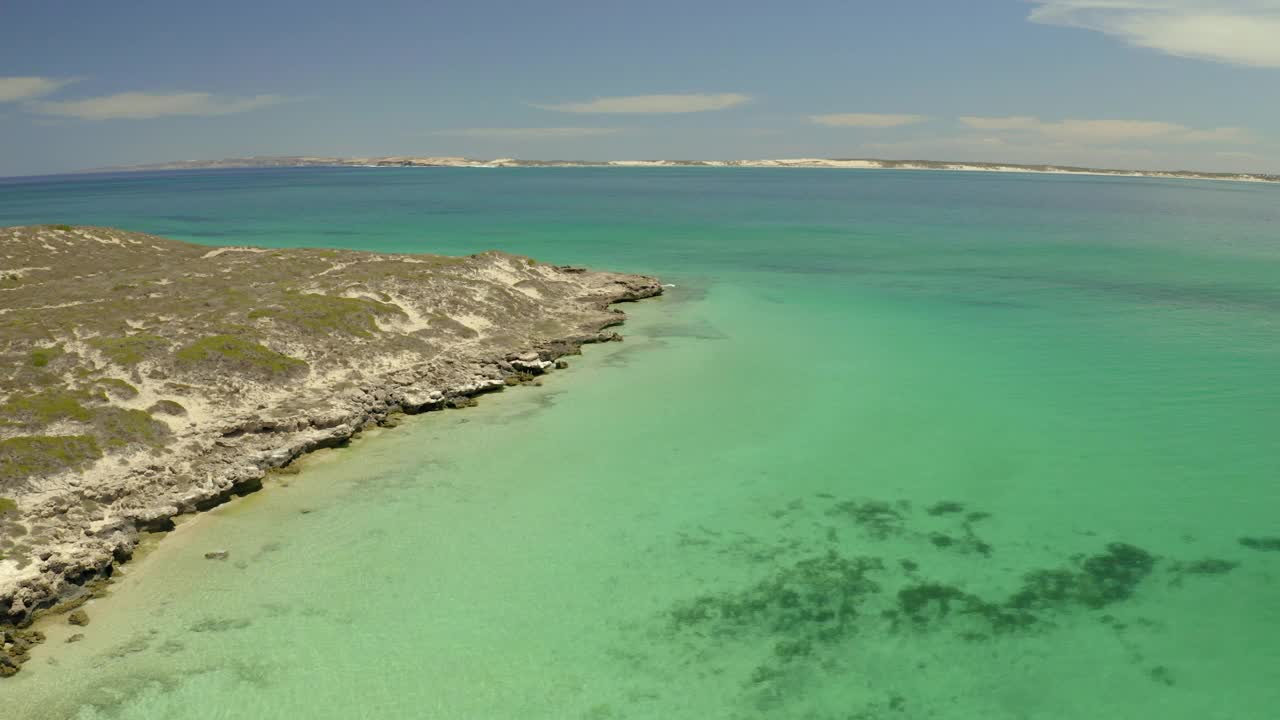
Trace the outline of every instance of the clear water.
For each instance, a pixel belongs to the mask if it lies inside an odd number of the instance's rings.
[[[126,571],[109,598],[93,602],[83,642],[62,644],[73,628],[57,623],[27,670],[0,686],[3,718],[717,718],[1272,719],[1280,702],[1280,554],[1242,546],[1241,537],[1277,537],[1280,465],[1280,186],[1136,179],[804,170],[424,170],[229,171],[0,183],[0,225],[41,222],[113,225],[202,242],[462,253],[497,247],[551,260],[658,274],[676,286],[667,297],[630,307],[626,343],[594,348],[541,387],[508,391],[473,410],[431,415],[304,461],[302,472],[182,526]],[[224,547],[230,560],[206,561],[203,552]]]

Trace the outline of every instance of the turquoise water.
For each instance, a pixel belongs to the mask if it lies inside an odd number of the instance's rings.
[[[467,411],[428,415],[339,451],[320,452],[258,494],[186,523],[127,570],[110,597],[92,603],[84,642],[62,645],[71,628],[58,624],[25,672],[0,686],[3,717],[156,718],[990,718],[1273,718],[1280,703],[1280,553],[1247,548],[1241,538],[1278,536],[1280,382],[1280,186],[1136,179],[913,172],[769,170],[350,170],[187,173],[0,183],[0,225],[42,222],[112,225],[201,242],[459,253],[498,247],[548,260],[659,274],[674,286],[667,297],[628,307],[627,342],[593,349],[539,387],[509,391]],[[204,561],[206,550],[228,548],[228,562]]]

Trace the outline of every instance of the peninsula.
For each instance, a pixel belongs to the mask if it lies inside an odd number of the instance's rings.
[[[460,157],[384,156],[380,157],[256,156],[215,160],[196,160],[102,168],[89,172],[104,172],[245,168],[298,167],[444,167],[467,168],[578,167],[722,168],[733,167],[762,168],[814,168],[880,170],[912,170],[1089,175],[1235,181],[1244,182],[1280,182],[1280,173],[1231,173],[1182,170],[1144,170],[1096,168],[1043,164],[1025,164],[915,160],[797,158],[787,159],[735,160],[617,160],[603,161],[494,159],[482,160]]]
[[[95,583],[131,556],[142,532],[171,530],[175,516],[202,511],[259,488],[267,473],[316,448],[339,446],[366,428],[395,424],[401,414],[474,405],[474,396],[527,382],[559,367],[584,344],[619,339],[609,328],[625,316],[608,305],[659,295],[663,287],[653,278],[552,265],[500,252],[454,257],[331,250],[201,246],[112,228],[59,226],[0,228],[0,598],[0,676],[15,673],[40,635],[23,629],[42,611],[72,606],[88,597]]]

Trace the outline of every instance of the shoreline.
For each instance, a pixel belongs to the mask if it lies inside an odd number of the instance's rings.
[[[580,354],[583,345],[623,339],[608,329],[624,322],[625,314],[611,306],[662,295],[663,288],[655,278],[511,260],[509,256],[485,254],[465,261],[478,267],[468,277],[492,278],[499,269],[508,274],[500,281],[518,289],[530,276],[546,279],[528,317],[512,316],[483,342],[454,343],[425,358],[402,352],[381,363],[370,357],[359,358],[377,372],[353,387],[330,371],[299,386],[255,396],[253,388],[230,396],[225,406],[209,403],[209,410],[177,435],[162,461],[154,452],[104,458],[85,471],[73,470],[48,480],[42,491],[18,497],[22,521],[39,528],[42,541],[32,540],[26,564],[0,559],[0,637],[0,675],[14,675],[44,635],[27,630],[39,617],[67,612],[88,601],[119,567],[131,560],[146,534],[174,531],[176,519],[199,514],[260,489],[266,476],[319,449],[341,447],[368,430],[397,426],[399,416],[474,406],[476,397],[537,380],[543,374],[568,367],[562,357]],[[111,502],[90,514],[72,512],[75,499],[89,494]],[[212,259],[225,252],[202,246],[200,259]],[[405,256],[399,260],[417,265],[434,256]],[[454,316],[475,319],[476,307],[463,307],[469,313]],[[404,336],[386,332],[386,342],[402,341]],[[400,301],[412,317],[415,307],[401,296]],[[103,468],[107,460],[118,460],[123,466]],[[353,253],[386,263],[386,257]]]
[[[526,429],[516,434],[540,433],[560,420],[528,416],[547,414],[554,398],[562,418],[578,391],[589,404],[602,384],[627,381],[629,370],[611,359],[652,351],[655,340],[645,331],[674,311],[669,301],[628,308],[627,328],[636,323],[624,342],[590,343],[564,373],[554,371],[461,413],[437,413],[406,418],[396,427],[376,427],[353,437],[351,446],[306,454],[293,462],[298,472],[270,473],[261,490],[201,513],[180,517],[174,530],[146,536],[135,558],[123,565],[83,607],[92,620],[86,628],[69,625],[65,614],[45,613],[29,627],[48,636],[21,673],[0,682],[0,706],[9,698],[18,715],[52,719],[71,716],[87,707],[104,712],[146,697],[159,676],[194,680],[254,664],[265,668],[274,658],[247,656],[242,667],[219,656],[225,642],[326,615],[333,599],[292,592],[311,552],[319,560],[334,549],[308,535],[351,515],[347,502],[376,508],[379,496],[408,489],[392,473],[399,468],[420,468],[418,488],[430,488],[449,500],[442,506],[406,510],[405,522],[439,526],[442,522],[432,514],[473,491],[488,493],[505,486],[511,478],[501,473],[477,477],[479,484],[457,484],[455,470],[434,464],[439,454],[472,456],[471,445],[460,451],[455,438],[503,435],[517,423]],[[269,581],[230,587],[244,573],[266,572]],[[407,575],[420,575],[422,558],[400,569]],[[210,552],[228,551],[227,559],[204,558]],[[274,564],[291,579],[282,579],[267,568]],[[79,633],[85,637],[69,644],[66,640]],[[523,482],[521,492],[536,492]]]
[[[94,636],[95,631],[113,627],[112,616],[130,612],[132,606],[111,602],[118,583],[139,582],[164,569],[154,567],[154,562],[172,562],[174,556],[186,553],[205,556],[200,562],[220,564],[227,559],[208,557],[210,553],[223,553],[225,546],[209,545],[203,536],[212,521],[215,527],[220,513],[255,512],[252,502],[283,502],[277,494],[294,486],[316,492],[307,482],[307,475],[314,475],[326,464],[355,460],[325,451],[361,452],[363,443],[393,440],[393,433],[402,426],[407,427],[433,411],[427,410],[416,414],[406,414],[403,423],[385,424],[363,429],[349,437],[350,444],[315,449],[300,455],[286,465],[266,471],[261,485],[246,493],[232,496],[226,501],[202,511],[174,516],[174,528],[146,532],[140,535],[133,554],[128,561],[117,564],[111,575],[95,581],[90,593],[69,603],[36,613],[23,630],[42,634],[44,639],[39,645],[48,649],[35,651],[30,660],[57,664],[57,651],[65,644],[79,643],[77,647],[99,646],[121,638],[114,636],[107,641]],[[90,614],[91,622],[87,627],[78,627],[65,621],[69,611],[83,608]],[[69,641],[70,637],[82,633],[88,636],[82,641]],[[99,602],[115,605],[100,614]],[[332,490],[321,485],[320,493]],[[4,687],[6,679],[0,679],[0,688]],[[323,509],[323,505],[312,505],[317,509]],[[288,467],[288,472],[277,472]]]

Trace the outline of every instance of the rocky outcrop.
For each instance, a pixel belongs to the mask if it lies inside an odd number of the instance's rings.
[[[394,425],[400,415],[471,406],[477,397],[567,366],[560,357],[579,352],[583,344],[620,340],[612,330],[625,316],[608,305],[659,295],[663,288],[654,278],[554,266],[496,252],[461,258],[308,250],[212,249],[113,229],[40,227],[0,230],[0,265],[26,268],[0,314],[1,360],[17,368],[0,382],[0,468],[18,468],[0,483],[0,591],[0,627],[24,627],[41,611],[82,602],[132,554],[142,532],[169,530],[178,515],[203,511],[260,488],[267,473],[317,449],[340,446],[370,427]],[[60,455],[49,458],[18,453],[31,448]],[[98,451],[71,457],[67,449],[85,446]],[[5,541],[5,523],[22,530]]]
[[[22,664],[29,660],[31,648],[45,641],[45,635],[40,631],[0,627],[0,678],[12,676],[18,672]]]

